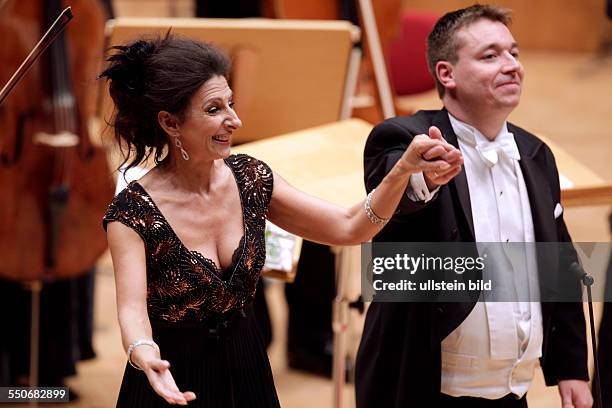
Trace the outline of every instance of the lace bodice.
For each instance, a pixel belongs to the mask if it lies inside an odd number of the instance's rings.
[[[265,259],[265,241],[264,236],[266,212],[272,195],[273,181],[272,171],[266,164],[247,155],[231,155],[225,161],[235,176],[240,195],[244,228],[244,234],[233,254],[230,266],[221,272],[215,263],[198,252],[187,249],[144,188],[137,182],[132,182],[113,199],[103,219],[104,229],[112,221],[119,221],[137,232],[145,244],[147,271],[147,302],[149,317],[151,321],[188,322],[203,321],[210,317],[219,316],[241,308],[251,302]]]

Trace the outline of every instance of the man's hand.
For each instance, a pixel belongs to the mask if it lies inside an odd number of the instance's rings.
[[[438,158],[445,161],[452,166],[446,170],[441,172],[433,171],[424,171],[423,174],[428,188],[431,191],[441,185],[447,184],[450,180],[460,173],[463,160],[460,150],[451,145],[446,142],[446,149],[443,151],[439,149],[433,148],[423,154],[423,158],[427,160]],[[440,131],[437,127],[431,126],[428,131],[429,138],[436,140],[444,140]]]
[[[449,150],[449,146],[445,141],[433,139],[425,135],[421,134],[414,137],[406,150],[393,169],[403,174],[409,174],[428,171],[445,172],[452,166],[444,160],[437,158],[443,155]]]
[[[593,404],[593,398],[587,382],[580,380],[562,380],[558,382],[558,387],[562,402],[562,408],[591,408]]]

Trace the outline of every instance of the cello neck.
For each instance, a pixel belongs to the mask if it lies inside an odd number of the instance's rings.
[[[69,56],[67,50],[65,33],[60,33],[56,41],[51,45],[48,59],[48,63],[50,79],[50,98],[56,133],[67,132],[74,134],[78,132],[76,105],[71,78],[72,78],[69,60]],[[49,26],[61,11],[62,7],[62,0],[44,0],[44,6],[45,26]]]

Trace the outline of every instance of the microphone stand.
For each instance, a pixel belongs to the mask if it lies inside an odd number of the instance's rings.
[[[599,408],[603,408],[602,401],[598,360],[597,355],[596,338],[594,318],[591,287],[594,283],[594,278],[586,272],[578,262],[573,262],[570,266],[570,271],[575,274],[586,288],[589,313],[590,328],[594,365],[594,376],[593,383],[595,402],[595,407]]]

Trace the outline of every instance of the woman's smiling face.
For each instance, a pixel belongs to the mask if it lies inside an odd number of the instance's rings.
[[[203,84],[198,91],[194,94],[186,111],[183,120],[179,125],[180,137],[183,147],[190,155],[207,159],[227,158],[230,154],[231,138],[234,131],[241,127],[242,123],[234,110],[233,94],[224,76],[214,76]]]

